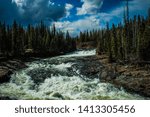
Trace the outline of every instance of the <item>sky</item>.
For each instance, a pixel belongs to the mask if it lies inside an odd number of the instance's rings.
[[[123,20],[123,16],[125,4],[124,0],[0,0],[0,21],[10,24],[15,20],[25,26],[29,24],[33,24],[33,25],[37,24],[42,21],[48,26],[55,24],[56,28],[61,30],[65,32],[68,30],[72,36],[74,36],[78,35],[80,31],[84,31],[89,30],[104,28],[107,21],[111,25],[112,23],[116,24],[122,22]],[[150,0],[129,0],[129,4],[130,16],[131,19],[134,15],[141,15],[145,17],[147,16],[147,12],[150,7]]]

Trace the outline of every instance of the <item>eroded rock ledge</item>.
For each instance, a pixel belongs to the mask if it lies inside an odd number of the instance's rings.
[[[2,69],[1,67],[0,72],[0,83],[8,82],[10,80],[10,76],[12,73],[13,72],[8,69]]]
[[[0,83],[2,83],[9,82],[10,78],[10,75],[15,71],[26,67],[26,65],[24,64],[25,63],[20,60],[12,59],[14,60],[5,60],[0,62]]]
[[[99,58],[101,62],[104,66],[100,71],[99,76],[101,82],[108,82],[114,84],[115,86],[119,88],[122,87],[126,89],[127,91],[139,94],[146,97],[150,97],[150,72],[149,65],[145,66],[141,66],[129,64],[122,65],[117,63],[113,64],[108,63],[107,61],[107,57],[105,56],[104,56],[99,57]]]

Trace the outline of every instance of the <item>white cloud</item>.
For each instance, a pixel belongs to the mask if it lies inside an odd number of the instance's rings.
[[[74,7],[72,6],[74,5],[70,4],[67,3],[65,8],[67,9],[65,10],[70,10]]]
[[[70,11],[74,6],[70,4],[66,3],[65,7],[66,11],[66,16],[67,18],[70,14]]]
[[[15,2],[18,6],[22,6],[24,2],[24,0],[12,0],[12,2]]]
[[[72,36],[77,36],[81,30],[83,33],[83,31],[88,30],[98,29],[101,28],[100,25],[100,20],[96,15],[94,16],[86,17],[82,19],[76,21],[70,22],[71,21],[56,22],[55,23],[56,28],[63,30],[65,32],[68,30]]]
[[[56,20],[57,22],[54,22],[57,28],[63,30],[65,33],[68,30],[72,35],[77,35],[80,31],[83,31],[87,30],[98,29],[103,27],[105,27],[105,24],[106,22],[110,22],[110,26],[112,22],[115,22],[115,21],[122,21],[123,18],[124,6],[122,5],[107,13],[101,13],[99,11],[103,3],[103,0],[81,0],[83,2],[83,4],[81,8],[77,8],[77,15],[83,15],[84,18],[80,19],[76,21],[58,21]],[[48,13],[45,8],[47,8],[47,6],[48,4],[45,4],[45,2],[43,3],[42,7],[41,7],[41,4],[39,4],[41,1],[44,1],[44,0],[15,0],[21,6],[23,3],[27,8],[30,8],[31,7],[31,9],[25,9],[26,11],[26,15],[29,16],[29,19],[31,16],[35,16],[35,19],[40,17],[41,18],[41,16],[44,17],[46,16],[52,17],[53,19],[58,19],[63,17],[68,17],[70,15],[71,9],[73,9],[75,7],[72,4],[69,4],[67,3],[64,7],[65,7],[65,11],[63,11],[61,16],[56,17],[59,14],[60,10],[64,10],[64,9],[60,9],[58,12],[57,10],[60,7],[56,6],[56,4],[55,3],[51,2],[51,0],[45,0],[45,1],[49,1],[51,7],[50,8],[48,8]],[[133,16],[134,14],[141,14],[141,15],[144,15],[147,14],[147,9],[150,7],[150,0],[133,0],[133,1],[130,1],[130,3],[129,3],[130,15]],[[29,7],[27,7],[27,5],[25,5],[26,4],[30,1],[30,3],[33,3],[33,4],[29,5]],[[34,10],[37,11],[37,8],[39,12],[38,13],[33,12],[34,14],[32,15],[32,13],[31,12],[34,11]],[[43,12],[40,12],[41,11],[41,8],[43,8],[44,16],[43,16]],[[88,14],[89,17],[85,16],[84,15]],[[42,15],[39,14],[38,13],[42,13]],[[34,1],[34,2],[31,2],[31,1]],[[41,7],[39,10],[39,7]],[[38,7],[38,5],[40,6]],[[43,5],[45,6],[43,7]]]
[[[90,14],[96,14],[101,7],[103,3],[103,0],[82,0],[83,4],[81,8],[77,8],[77,15],[81,15]]]

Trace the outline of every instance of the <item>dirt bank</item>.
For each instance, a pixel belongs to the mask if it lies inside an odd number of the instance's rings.
[[[100,71],[100,75],[99,75],[101,83],[102,82],[108,82],[113,84],[117,86],[118,87],[122,87],[126,89],[128,91],[140,94],[141,95],[148,97],[150,97],[150,65],[146,64],[141,64],[125,63],[127,64],[119,63],[111,63],[111,64],[107,62],[108,57],[105,55],[100,55],[102,56],[98,56],[98,57],[100,61],[103,65],[103,66]]]

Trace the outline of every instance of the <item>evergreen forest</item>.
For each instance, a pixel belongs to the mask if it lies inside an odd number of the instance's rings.
[[[106,54],[109,56],[109,62],[118,61],[142,61],[149,61],[150,59],[150,8],[148,12],[148,17],[145,18],[139,15],[140,16],[134,16],[134,18],[132,19],[127,19],[124,15],[124,23],[120,23],[117,25],[112,24],[110,27],[108,22],[105,29],[81,32],[80,35],[77,40],[78,42],[79,43],[91,41],[94,41],[97,45],[97,55]]]
[[[24,27],[16,22],[15,20],[14,23],[10,26],[0,22],[0,56],[9,58],[10,57],[26,57],[30,56],[45,57],[53,56],[62,54],[76,50],[76,46],[75,39],[72,39],[67,30],[66,34],[65,34],[61,31],[57,31],[54,24],[51,28],[49,28],[43,24],[45,23],[41,22],[39,25],[35,26],[29,25],[26,27]]]
[[[112,24],[110,27],[108,22],[106,28],[102,29],[82,32],[80,32],[79,36],[75,37],[76,38],[71,37],[68,31],[67,30],[66,34],[61,31],[56,29],[55,25],[49,28],[45,26],[43,22],[36,26],[29,25],[25,28],[21,25],[16,22],[16,21],[11,25],[7,25],[4,23],[0,23],[0,56],[3,57],[9,57],[32,56],[38,56],[42,57],[58,55],[62,54],[76,50],[76,45],[80,43],[88,42],[92,42],[96,43],[96,46],[97,54],[101,55],[102,54],[106,54],[109,56],[109,60],[110,62],[122,60],[120,61],[132,61],[136,60],[141,61],[149,61],[150,59],[150,10],[149,8],[148,15],[146,18],[139,15],[140,16],[133,16],[135,17],[131,19],[127,19],[124,15],[124,23],[120,23],[117,25]]]

